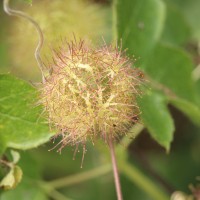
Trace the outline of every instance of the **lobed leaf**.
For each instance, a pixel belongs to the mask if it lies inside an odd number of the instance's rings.
[[[123,47],[128,48],[129,55],[133,55],[137,58],[141,58],[143,61],[146,57],[151,51],[159,39],[162,33],[165,16],[165,4],[160,0],[117,0],[115,8],[116,10],[116,22],[117,34],[118,40],[122,39]]]
[[[200,14],[199,9],[200,5],[200,1],[198,0],[188,0],[190,1],[184,0],[170,0],[170,2],[176,6],[180,11],[181,12],[182,12],[190,26],[192,31],[192,35],[193,39],[200,41],[200,28],[199,24]]]
[[[170,98],[170,103],[180,110],[184,113],[185,113],[185,115],[189,117],[194,124],[199,125],[200,125],[200,107],[199,107],[196,105],[183,99],[177,98]]]
[[[189,56],[182,50],[178,48],[161,43],[159,43],[150,57],[148,62],[147,63],[144,67],[144,69],[149,76],[153,79],[167,87],[177,96],[184,99],[194,103],[198,102],[197,101],[197,96],[196,94],[194,81],[192,79],[192,73],[193,67],[194,69],[193,63]]]
[[[138,103],[140,107],[142,114],[141,112],[141,117],[142,121],[144,124],[148,129],[152,137],[161,145],[166,148],[167,152],[168,151],[170,147],[170,143],[172,142],[174,130],[175,130],[173,120],[169,112],[166,104],[167,100],[165,96],[159,93],[151,91],[149,94],[147,94],[138,100]]]
[[[184,45],[187,41],[191,34],[191,28],[185,17],[181,11],[175,6],[172,5],[168,3],[166,7],[167,7],[167,14],[166,18],[165,25],[161,39],[162,39],[162,41],[170,43],[174,45]]]

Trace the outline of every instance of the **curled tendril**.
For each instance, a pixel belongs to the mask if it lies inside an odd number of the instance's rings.
[[[40,27],[36,21],[34,20],[29,16],[23,12],[16,10],[11,9],[9,6],[9,0],[4,0],[3,3],[4,10],[8,15],[21,17],[27,20],[31,23],[32,23],[36,30],[37,30],[39,38],[38,44],[35,50],[35,57],[42,75],[42,81],[45,82],[45,78],[43,70],[43,63],[40,54],[42,47],[43,47],[44,39],[43,33]]]

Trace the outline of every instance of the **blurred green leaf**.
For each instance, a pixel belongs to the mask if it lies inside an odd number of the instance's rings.
[[[14,190],[7,191],[2,194],[0,199],[3,200],[25,200],[29,199],[34,200],[47,200],[47,198],[43,191],[38,187],[37,186],[34,181],[32,181],[24,180],[23,183],[19,184],[17,188]]]
[[[145,126],[146,126],[150,133],[153,138],[168,151],[170,147],[170,144],[173,138],[174,128],[175,130],[173,120],[169,112],[166,104],[167,102],[166,98],[163,95],[156,92],[150,92],[150,94],[148,94],[139,99],[138,100],[139,105],[142,113],[141,114],[141,118]]]
[[[197,105],[198,105],[198,97],[197,92],[195,89],[195,84],[192,78],[192,71],[194,68],[193,63],[191,59],[187,54],[187,53],[180,49],[161,43],[157,45],[157,46],[151,56],[145,68],[146,73],[150,76],[152,80],[157,80],[158,84],[160,83],[165,87],[169,88],[173,93],[169,95],[170,100],[173,105],[184,113],[196,124],[200,124],[199,120],[200,114],[200,110]]]
[[[174,45],[180,45],[185,43],[190,36],[190,30],[191,28],[186,20],[184,15],[180,11],[179,9],[178,9],[174,6],[170,4],[167,4],[167,15],[165,23],[165,27],[163,31],[162,39],[164,42],[168,42]]]
[[[150,52],[159,39],[162,33],[165,17],[165,7],[164,3],[160,0],[116,0],[116,16],[117,36],[119,41],[122,37],[122,41],[123,47],[128,48],[129,54],[134,55],[136,58],[141,57],[143,61]]]
[[[31,86],[25,82],[10,75],[0,75],[0,102],[1,100],[0,109],[0,138],[5,142],[7,147],[10,147],[20,149],[27,149],[32,148],[44,143],[49,140],[52,135],[49,131],[48,126],[44,123],[44,119],[40,118],[41,111],[41,107],[35,105],[37,100],[37,91]]]
[[[159,43],[161,44],[158,44],[151,56],[148,63],[145,65],[144,69],[149,76],[154,80],[168,87],[173,93],[179,97],[189,101],[192,102],[196,103],[197,101],[197,97],[195,89],[195,85],[191,75],[192,74],[193,66],[194,68],[193,63],[189,56],[183,51],[181,49],[177,48],[165,44]]]
[[[200,28],[199,24],[200,14],[199,9],[200,5],[200,1],[198,0],[170,0],[171,3],[177,6],[178,9],[179,7],[180,12],[182,12],[190,25],[192,29],[192,33],[193,37],[194,38],[200,41]]]
[[[170,101],[172,104],[173,105],[187,115],[195,124],[200,125],[200,107],[196,106],[196,105],[189,102],[183,99],[177,98],[170,98]]]

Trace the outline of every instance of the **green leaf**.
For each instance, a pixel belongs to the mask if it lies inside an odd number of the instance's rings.
[[[2,189],[7,190],[14,189],[21,181],[23,172],[22,171],[20,167],[15,164],[19,161],[20,157],[20,154],[16,151],[11,150],[11,154],[12,158],[13,161],[9,162],[10,161],[5,161],[7,162],[9,167],[10,167],[10,170],[5,177],[1,180],[0,184],[0,188],[4,188]]]
[[[190,102],[197,103],[197,96],[196,94],[194,81],[192,79],[192,71],[194,67],[193,64],[192,60],[190,58],[185,52],[178,48],[164,44],[160,43],[156,47],[154,51],[150,57],[149,60],[145,66],[144,69],[149,76],[154,80],[168,87],[174,94],[180,98],[182,98],[189,101]]]
[[[11,150],[11,154],[13,159],[13,163],[15,164],[19,161],[20,157],[20,155],[17,151]]]
[[[41,168],[39,167],[43,166],[46,159],[44,156],[38,155],[42,152],[41,151],[37,149],[29,151],[21,151],[20,154],[21,158],[19,162],[20,167],[23,171],[23,178],[22,180],[14,190],[9,190],[4,192],[0,195],[0,199],[3,200],[25,200],[29,199],[34,200],[46,200],[48,199],[38,183],[42,181],[41,174]],[[32,152],[34,152],[35,151],[40,151],[38,152],[37,152],[37,156],[41,158],[43,160],[42,161],[35,159],[33,155],[32,157]]]
[[[200,14],[199,9],[200,5],[200,1],[198,0],[170,0],[170,2],[176,5],[184,15],[190,25],[192,29],[192,32],[193,38],[198,39],[196,40],[200,41],[200,28],[199,24]]]
[[[198,106],[187,101],[183,99],[177,98],[170,98],[170,103],[180,110],[188,116],[196,125],[200,125],[200,107],[198,107]]]
[[[174,45],[180,45],[185,43],[190,36],[190,27],[183,14],[175,6],[168,4],[167,5],[167,15],[165,23],[165,27],[163,32],[162,39],[164,42],[168,42]]]
[[[173,138],[174,129],[174,124],[171,116],[169,112],[166,104],[167,102],[165,97],[161,94],[154,92],[150,92],[150,94],[148,94],[137,100],[140,107],[142,113],[141,114],[141,118],[145,126],[146,126],[150,133],[153,138],[168,151],[170,147],[170,144]]]
[[[122,37],[122,41],[123,47],[128,48],[128,52],[136,57],[136,58],[140,57],[143,61],[151,51],[159,39],[162,33],[165,16],[165,7],[164,3],[160,0],[116,0],[115,11],[116,16],[117,36],[119,41]]]
[[[19,149],[27,149],[36,147],[41,144],[47,142],[52,135],[52,133],[49,133],[49,129],[45,121],[41,116],[41,107],[36,106],[37,98],[37,90],[27,83],[10,75],[0,75],[0,136],[0,140],[4,141],[6,146]]]
[[[0,183],[0,187],[4,189],[4,190],[8,190],[13,189],[19,184],[22,178],[22,175],[23,173],[20,167],[16,165],[17,166],[13,166],[9,172],[3,179]]]
[[[199,124],[200,111],[198,107],[198,97],[197,92],[195,88],[195,84],[192,78],[192,71],[194,68],[193,63],[190,57],[185,52],[178,48],[173,47],[165,44],[159,43],[150,57],[149,62],[145,66],[145,70],[148,75],[150,75],[151,79],[154,80],[160,84],[160,83],[165,87],[169,89],[173,92],[168,94],[170,101],[173,105],[187,115],[195,124]],[[156,88],[156,83],[155,86]]]
[[[31,199],[37,199],[36,197],[40,196],[40,194],[43,198],[44,194],[40,192],[39,185],[40,184],[36,184],[41,180],[40,168],[38,167],[39,163],[34,159],[31,157],[31,153],[28,151],[21,152],[20,156],[21,158],[19,161],[20,168],[14,163],[18,160],[19,156],[19,153],[11,150],[11,157],[12,155],[11,161],[4,160],[8,163],[7,166],[11,168],[10,169],[9,173],[5,176],[1,182],[1,187],[5,190],[10,190],[5,192],[2,196],[5,196],[6,199],[22,199],[26,198],[25,194],[32,194]],[[23,170],[23,180],[22,177],[22,170],[21,170],[22,168]],[[15,195],[19,197],[18,198],[13,196]],[[33,190],[33,188],[35,189],[37,190]],[[46,199],[45,196],[44,199]],[[13,198],[10,197],[12,196]]]
[[[10,200],[14,199],[19,200],[25,200],[29,199],[34,200],[46,200],[48,199],[42,190],[38,187],[34,181],[28,181],[27,179],[23,179],[22,183],[19,184],[18,187],[13,190],[8,191],[4,192],[1,196],[1,200]]]

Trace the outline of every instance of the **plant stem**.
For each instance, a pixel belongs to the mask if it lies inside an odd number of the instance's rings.
[[[135,184],[144,191],[151,197],[155,200],[169,200],[169,197],[157,186],[156,186],[154,182],[144,175],[133,165],[129,163],[126,160],[122,161],[121,159],[120,164],[120,169],[127,177],[128,178]]]
[[[5,160],[1,160],[0,158],[0,164],[2,164],[10,168],[14,167],[13,166],[13,163],[9,162]]]
[[[64,178],[62,178],[55,180],[47,182],[46,181],[46,185],[51,186],[49,187],[56,189],[54,188],[59,188],[64,187],[75,184],[83,182],[99,176],[104,175],[110,172],[111,170],[112,169],[110,164],[106,165],[104,165],[92,170],[77,174],[68,176]]]
[[[43,71],[43,63],[41,58],[40,55],[41,50],[43,46],[44,40],[43,33],[40,27],[36,21],[31,18],[31,17],[24,13],[20,11],[11,9],[9,6],[9,0],[4,0],[3,3],[4,11],[9,15],[14,16],[21,17],[29,21],[34,26],[38,33],[39,39],[38,44],[35,50],[35,57],[37,62],[42,75],[42,79],[44,83],[45,79]]]
[[[111,156],[112,162],[113,171],[115,183],[115,186],[117,195],[117,199],[119,200],[123,200],[121,189],[121,186],[119,176],[117,165],[115,152],[114,149],[112,138],[109,139],[109,144]]]
[[[55,200],[72,200],[72,199],[65,196],[61,193],[57,191],[53,188],[47,184],[45,183],[47,182],[42,181],[38,181],[37,183],[40,188],[50,197],[51,197]]]
[[[49,192],[51,193],[47,194],[54,199],[57,200],[72,200],[72,199],[65,196],[59,192],[55,190],[53,190]]]

